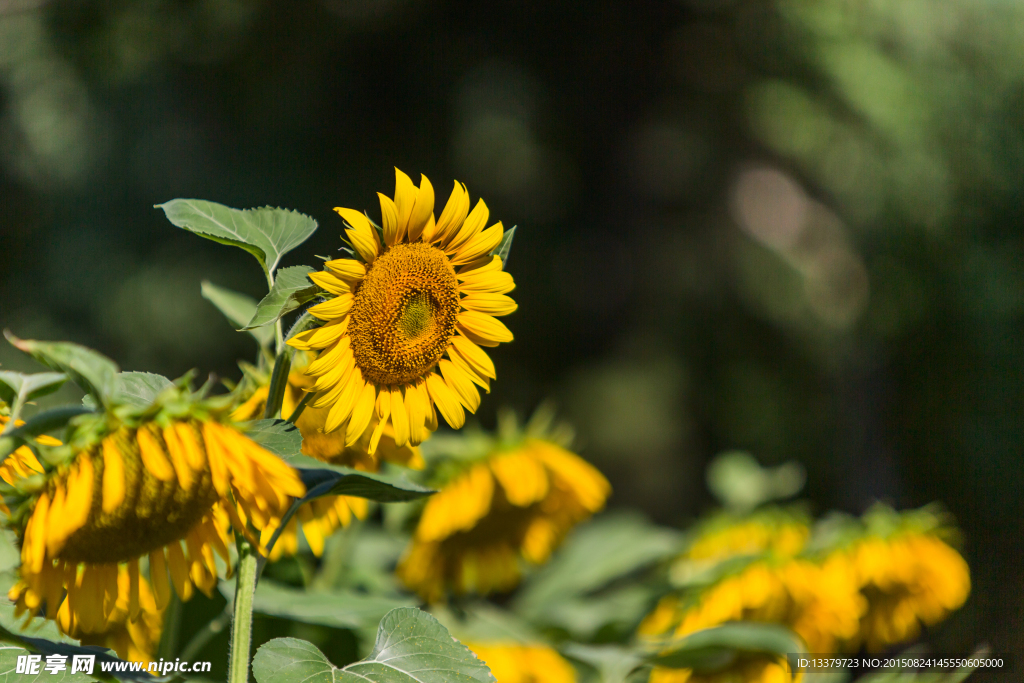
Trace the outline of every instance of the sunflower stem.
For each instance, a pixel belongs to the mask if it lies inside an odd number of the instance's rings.
[[[265,419],[272,419],[278,417],[282,406],[284,394],[287,388],[292,356],[289,349],[283,349],[277,355],[272,373],[264,416]]]
[[[238,556],[239,556],[233,609],[232,630],[227,683],[247,683],[249,674],[252,627],[252,616],[257,573],[257,564],[258,554],[254,547],[242,534],[238,534],[237,539]]]

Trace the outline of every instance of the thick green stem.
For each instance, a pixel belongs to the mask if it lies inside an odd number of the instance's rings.
[[[253,605],[257,576],[257,566],[258,554],[256,548],[241,534],[237,535],[238,561],[235,594],[233,604],[232,630],[227,683],[247,683],[249,674]]]

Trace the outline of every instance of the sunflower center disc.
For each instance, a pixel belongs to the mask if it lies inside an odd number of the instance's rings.
[[[134,432],[121,432],[117,440],[124,464],[125,498],[118,508],[110,512],[103,511],[101,501],[104,461],[97,448],[84,457],[91,457],[94,469],[92,505],[87,523],[68,537],[59,555],[63,560],[96,564],[122,562],[143,555],[186,536],[210,509],[218,497],[213,487],[209,470],[197,473],[189,489],[182,488],[176,480],[162,481],[153,476],[142,464]]]
[[[459,307],[458,285],[454,270],[442,250],[421,243],[395,245],[375,260],[355,294],[348,327],[354,359],[366,379],[379,385],[405,384],[425,375],[440,359],[454,333]]]

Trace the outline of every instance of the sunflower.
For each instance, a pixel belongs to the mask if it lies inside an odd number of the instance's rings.
[[[138,662],[151,662],[162,633],[164,610],[157,607],[155,597],[148,581],[140,576],[138,584],[138,600],[140,611],[135,619],[129,619],[130,576],[126,566],[119,566],[118,571],[118,594],[114,608],[102,630],[96,632],[86,631],[81,620],[72,620],[68,599],[64,600],[57,614],[57,619],[62,631],[79,640],[82,645],[94,645],[111,649],[123,660]]]
[[[457,594],[472,592],[483,594],[511,589],[520,581],[520,558],[534,565],[544,563],[570,529],[602,508],[611,489],[606,479],[594,467],[558,444],[542,438],[527,437],[508,449],[497,446],[458,475],[427,501],[413,538],[396,569],[403,582],[429,602],[439,601],[449,589]]]
[[[723,669],[707,673],[697,673],[690,669],[680,669],[654,668],[649,676],[649,683],[797,683],[803,679],[803,673],[793,674],[786,660],[763,655],[742,657]]]
[[[577,678],[575,668],[552,648],[546,645],[494,642],[481,643],[462,642],[487,664],[497,683],[575,683]]]
[[[161,404],[133,411],[130,407],[75,418],[67,445],[53,448],[50,460],[62,463],[47,471],[38,485],[20,487],[21,499],[7,522],[15,528],[21,541],[20,579],[8,593],[19,615],[44,608],[47,618],[56,618],[63,602],[68,611],[61,628],[87,633],[105,632],[122,599],[126,599],[129,620],[137,620],[142,611],[140,561],[146,557],[157,610],[167,606],[172,586],[181,600],[189,600],[196,586],[210,596],[217,585],[216,553],[229,564],[230,524],[247,534],[250,523],[257,530],[279,522],[294,497],[306,492],[295,470],[245,436],[211,404],[188,401],[192,395],[183,390]]]
[[[295,422],[303,437],[302,452],[321,461],[370,472],[379,471],[381,461],[388,461],[415,469],[423,469],[424,462],[419,448],[408,443],[400,447],[395,443],[393,428],[389,425],[384,428],[375,455],[368,455],[367,450],[377,423],[373,419],[358,441],[350,446],[346,446],[343,432],[324,433],[324,426],[329,409],[306,406]],[[347,526],[353,518],[363,519],[368,511],[368,501],[362,498],[347,496],[325,496],[303,505],[289,522],[270,553],[270,559],[275,560],[284,554],[295,554],[298,549],[298,535],[300,527],[313,553],[317,556],[322,555],[325,539],[340,527]],[[290,373],[282,404],[282,415],[291,416],[298,406],[306,390],[312,387],[314,381],[303,372],[300,365],[297,371]],[[232,419],[242,421],[261,418],[264,412],[269,389],[265,379],[254,393],[232,413]],[[266,544],[276,529],[272,524],[263,529],[261,541]],[[299,354],[296,359],[301,363],[305,354]]]
[[[683,585],[699,577],[709,569],[726,560],[737,557],[759,555],[767,553],[782,557],[793,557],[804,549],[810,536],[810,527],[806,517],[801,511],[776,508],[768,508],[740,517],[727,513],[719,514],[699,525],[688,547],[672,564],[670,570],[673,583]]]
[[[44,469],[29,447],[21,446],[3,460],[0,464],[0,479],[9,485],[14,485],[15,481],[37,474],[44,474]],[[46,435],[42,435],[36,438],[39,444],[47,446],[61,446],[61,441]],[[0,433],[4,430],[9,421],[9,417],[0,414]],[[0,498],[0,512],[7,515],[11,514],[5,502]],[[25,422],[21,420],[17,420],[14,426],[21,426]]]
[[[918,635],[922,623],[929,626],[936,624],[962,605],[969,595],[971,584],[968,566],[959,553],[934,534],[909,532],[887,538],[868,536],[853,545],[845,554],[854,568],[861,590],[867,599],[868,608],[861,621],[861,637],[871,651],[883,650],[890,645],[910,640]]]
[[[744,568],[702,589],[686,594],[665,596],[640,625],[638,632],[647,638],[669,636],[677,638],[732,621],[748,621],[780,624],[789,628],[802,638],[811,653],[833,653],[839,644],[856,636],[866,604],[857,589],[856,578],[848,563],[834,562],[819,564],[803,559],[770,558],[751,562]],[[765,664],[765,681],[776,675],[770,662]],[[671,678],[665,680],[690,680]]]
[[[356,257],[326,261],[325,270],[309,276],[323,291],[327,299],[308,311],[324,325],[296,335],[287,342],[296,349],[319,352],[305,372],[314,379],[312,408],[328,408],[324,433],[343,429],[348,447],[357,442],[376,416],[367,452],[373,455],[386,426],[392,425],[396,445],[418,444],[437,427],[437,411],[453,429],[464,425],[466,411],[475,412],[481,400],[476,385],[489,391],[489,381],[496,377],[493,363],[481,347],[512,341],[512,334],[496,317],[512,313],[518,305],[506,294],[514,289],[513,277],[504,272],[501,258],[492,254],[501,243],[504,232],[500,222],[484,230],[490,213],[482,200],[471,211],[468,190],[457,182],[440,217],[434,222],[434,190],[425,176],[416,188],[408,176],[396,169],[395,200],[379,193],[383,227],[380,235],[364,214],[350,208],[335,209],[349,225],[345,230]]]

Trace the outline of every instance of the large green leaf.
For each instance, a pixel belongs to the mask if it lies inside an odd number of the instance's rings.
[[[208,281],[203,281],[201,285],[202,296],[218,308],[236,330],[244,328],[253,317],[257,308],[257,303],[255,299],[247,295],[218,286]],[[275,332],[272,328],[257,328],[248,331],[262,347],[268,347],[274,338]]]
[[[301,456],[302,438],[301,433],[295,425],[285,420],[279,419],[265,419],[252,422],[247,425],[246,436],[270,451],[285,459],[296,456]]]
[[[413,606],[416,600],[410,598],[374,596],[352,591],[296,590],[261,578],[254,597],[254,610],[260,613],[303,622],[338,628],[355,629],[371,628],[377,625],[388,612],[398,607]],[[222,582],[221,590],[229,600],[234,593],[234,582]]]
[[[307,488],[308,493],[304,501],[324,495],[345,495],[365,498],[379,502],[406,502],[418,499],[436,492],[412,482],[403,477],[366,472],[322,462],[304,455],[295,455],[284,459],[291,465],[297,468]]]
[[[721,626],[698,631],[667,645],[664,651],[649,657],[648,662],[659,667],[692,669],[698,673],[712,673],[728,667],[743,655],[757,654],[785,659],[787,655],[803,653],[806,649],[799,637],[789,629],[777,624],[749,622],[731,622]]]
[[[310,301],[317,296],[318,288],[310,282],[307,275],[314,270],[307,266],[294,266],[278,271],[274,284],[270,291],[258,305],[252,317],[242,329],[247,331],[274,323],[283,316]]]
[[[272,273],[277,267],[282,256],[306,240],[317,229],[317,222],[310,217],[295,211],[268,207],[244,210],[237,210],[214,202],[192,199],[174,199],[156,207],[162,209],[170,222],[176,226],[215,241],[240,247],[254,255],[267,273]]]
[[[158,395],[163,391],[174,386],[173,382],[162,375],[152,373],[132,371],[119,373],[116,377],[113,398],[116,403],[126,404],[138,407],[147,407],[152,404]]]
[[[430,615],[415,608],[398,608],[388,613],[381,622],[373,651],[367,658],[341,668],[334,667],[320,651],[310,643],[292,638],[274,639],[259,648],[253,660],[253,673],[258,683],[368,683],[490,683],[495,680],[486,666],[466,647],[452,638],[448,631]]]
[[[614,580],[644,567],[675,552],[682,538],[676,531],[652,525],[638,513],[606,514],[577,529],[554,560],[532,577],[513,604],[515,610],[529,619],[549,622],[558,621],[555,614],[569,599],[587,594],[601,588]]]
[[[0,643],[0,683],[82,683],[91,682],[97,679],[82,672],[71,674],[72,664],[71,656],[65,661],[66,669],[57,673],[51,673],[45,667],[47,663],[46,657],[42,655],[37,674],[17,673],[18,657],[30,655],[34,653],[18,645],[7,643]]]
[[[0,399],[11,405],[20,395],[22,401],[29,401],[53,392],[60,388],[68,378],[64,373],[46,373],[26,374],[8,371],[0,371]]]
[[[115,389],[118,366],[110,359],[92,350],[80,345],[68,342],[51,342],[19,339],[6,330],[5,335],[11,344],[53,370],[67,374],[71,380],[92,396],[101,407],[107,405]]]

